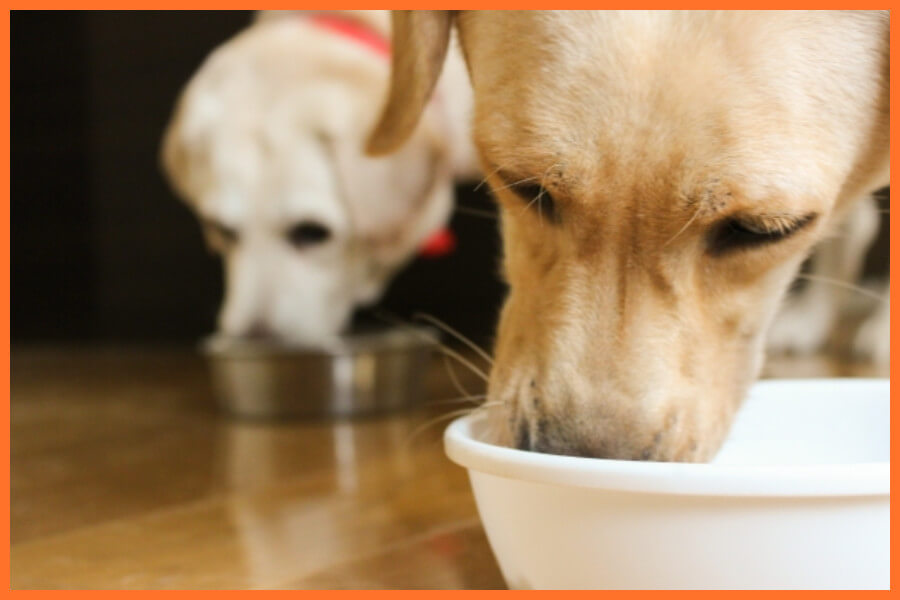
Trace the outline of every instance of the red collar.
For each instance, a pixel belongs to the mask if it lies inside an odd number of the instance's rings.
[[[355,20],[343,17],[335,13],[325,12],[318,12],[307,17],[313,24],[337,34],[351,39],[382,56],[390,57],[391,53],[390,41],[371,28]]]

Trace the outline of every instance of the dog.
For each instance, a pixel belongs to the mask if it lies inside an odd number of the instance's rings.
[[[889,18],[887,12],[397,11],[393,15],[394,48],[391,91],[367,147],[374,156],[393,151],[411,135],[439,76],[453,30],[457,31],[475,93],[473,139],[502,213],[503,273],[511,289],[500,316],[488,389],[491,420],[502,443],[531,451],[604,458],[673,461],[707,461],[715,455],[763,361],[765,335],[785,292],[808,253],[860,199],[889,182]]]
[[[162,167],[174,189],[198,217],[210,249],[223,257],[226,289],[218,320],[219,334],[238,338],[270,337],[302,345],[323,345],[345,330],[355,308],[376,301],[390,280],[446,222],[452,208],[454,180],[478,169],[468,133],[472,96],[461,57],[451,60],[436,95],[407,143],[393,156],[374,160],[363,153],[365,135],[372,127],[388,84],[390,21],[387,11],[262,11],[247,28],[212,52],[183,90],[162,142]]]
[[[881,221],[877,199],[869,196],[855,205],[831,239],[827,239],[818,245],[811,258],[809,273],[803,276],[809,281],[799,291],[790,295],[772,325],[767,341],[767,348],[774,353],[804,355],[823,350],[840,330],[843,319],[859,302],[861,293],[876,296],[876,308],[862,323],[850,341],[849,348],[839,348],[847,355],[882,366],[889,363],[890,344],[889,317],[889,284],[879,291],[861,290],[858,284],[867,253],[879,230]]]

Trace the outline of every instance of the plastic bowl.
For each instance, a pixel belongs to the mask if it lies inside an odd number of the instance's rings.
[[[467,468],[484,528],[508,585],[512,588],[553,589],[854,588],[889,588],[890,547],[890,404],[889,379],[766,380],[753,386],[728,438],[715,460],[708,464],[625,461],[548,455],[497,446],[483,441],[486,414],[480,413],[455,420],[445,432],[445,447],[450,459]]]

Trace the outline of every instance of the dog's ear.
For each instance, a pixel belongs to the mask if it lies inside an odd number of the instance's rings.
[[[187,187],[188,155],[182,130],[183,122],[179,109],[175,114],[164,131],[158,155],[159,165],[163,175],[175,193],[183,199],[186,199],[188,192]]]
[[[208,127],[206,123],[198,120],[196,116],[199,111],[190,109],[187,97],[183,94],[178,100],[170,120],[167,124],[162,137],[158,153],[158,165],[163,176],[176,196],[190,205],[197,201],[198,165],[206,162],[199,158],[205,155],[205,148],[209,139]]]
[[[395,150],[412,134],[426,106],[440,75],[448,49],[454,11],[434,11],[430,10],[396,11],[392,12],[392,50],[390,87],[387,101],[377,124],[368,139],[366,150],[370,155],[383,155]]]

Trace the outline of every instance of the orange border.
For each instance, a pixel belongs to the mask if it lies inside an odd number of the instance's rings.
[[[2,174],[2,187],[4,191],[4,216],[0,225],[0,234],[3,240],[0,250],[3,254],[2,265],[4,272],[2,280],[6,287],[3,308],[4,314],[2,336],[4,340],[5,366],[3,370],[3,407],[0,411],[3,431],[7,432],[6,444],[2,444],[3,457],[0,466],[0,477],[5,483],[5,494],[2,499],[4,517],[0,527],[5,543],[0,551],[2,555],[0,559],[7,567],[1,571],[4,582],[4,589],[9,589],[10,575],[10,448],[10,305],[10,263],[11,259],[10,234],[11,221],[10,208],[10,39],[10,15],[6,11],[0,24],[0,36],[4,40],[0,50],[5,55],[2,63],[4,71],[2,100],[7,117],[2,123],[2,135],[6,143],[3,146],[4,156]]]
[[[3,384],[2,427],[7,433],[6,443],[2,445],[3,460],[0,464],[0,477],[5,483],[6,494],[2,499],[3,517],[0,527],[5,544],[0,547],[0,561],[7,566],[0,574],[3,591],[10,590],[10,361],[10,258],[10,150],[10,12],[6,10],[0,23],[0,30],[4,92],[1,97],[8,117],[2,124],[2,135],[5,141],[3,179],[5,214],[0,224],[0,234],[4,241],[0,248],[6,293],[2,303],[5,314],[2,325],[6,365],[2,372]],[[11,9],[48,10],[96,10],[123,9],[122,3],[103,0],[86,3],[67,0],[54,0],[42,2],[23,2]],[[208,0],[190,2],[191,7],[170,0],[153,6],[130,6],[126,9],[163,10],[204,9],[209,10],[242,10],[246,7],[235,1],[215,2]],[[397,592],[393,591],[363,592],[331,591],[301,592],[305,595],[328,596],[360,593],[380,595],[385,598],[399,594],[484,594],[488,592],[462,591]],[[708,3],[701,2],[688,7],[692,9],[721,8],[785,9],[784,3],[768,2],[741,3],[731,2]],[[890,214],[890,273],[893,278],[898,261],[895,250],[893,232],[900,217]],[[126,593],[137,595],[164,593],[222,595],[244,594],[251,591],[204,592],[166,591],[127,591]],[[845,2],[796,3],[789,8],[838,9],[848,8]],[[542,8],[537,2],[494,2],[497,9],[525,9]],[[299,3],[276,2],[265,7],[269,9],[286,9],[317,8]],[[88,592],[68,592],[63,593],[93,598],[98,596],[109,597],[123,593],[119,591]],[[605,6],[601,8],[671,8],[670,3],[650,2],[640,6]],[[348,8],[361,9],[380,9],[384,7],[367,2],[356,2]],[[890,27],[891,64],[897,59],[894,29]],[[564,8],[598,8],[595,3],[576,2]],[[892,347],[897,340],[898,327],[892,323],[890,335]],[[890,109],[894,106],[894,83],[891,69],[890,92]],[[42,591],[15,591],[22,595],[47,594]],[[896,125],[892,120],[890,129],[892,150]],[[897,418],[895,410],[891,417],[891,429],[895,429]],[[895,522],[892,518],[891,533],[891,550],[893,545]],[[891,360],[890,378],[895,376],[895,361]],[[895,307],[895,296],[890,296],[891,312]],[[699,592],[666,592],[682,595],[695,594]],[[891,160],[891,178],[896,175],[894,164]],[[894,562],[892,554],[890,575],[894,576]],[[896,458],[892,444],[891,454],[892,462]],[[892,469],[891,484],[895,483]],[[294,592],[266,592],[271,593],[298,593]],[[743,594],[754,592],[729,592]],[[597,593],[593,592],[568,592],[573,593]],[[643,594],[647,592],[629,592]],[[830,594],[841,592],[824,592]]]
[[[751,9],[755,10],[822,9],[884,10],[885,6],[864,6],[848,7],[848,3],[831,0],[816,2],[794,2],[787,5],[772,0],[764,2],[692,2],[685,6],[672,7],[672,2],[655,1],[632,4],[622,2],[600,3],[581,0],[567,3],[554,9],[666,9],[677,8],[693,10],[718,9]],[[198,10],[256,10],[242,3],[232,0],[216,2],[209,0],[195,0],[186,5],[175,0],[167,0],[151,5],[141,4],[129,6],[110,0],[94,0],[90,2],[80,2],[76,0],[44,0],[32,2],[22,2],[8,10]],[[461,10],[495,9],[499,10],[542,9],[547,7],[544,2],[502,0],[498,2],[486,3],[493,6],[479,5],[456,7]],[[265,10],[321,9],[320,3],[290,2],[281,0],[266,3]],[[356,1],[344,6],[342,10],[372,10],[385,8],[383,3]],[[398,9],[421,8],[423,3],[404,3],[399,3]]]

